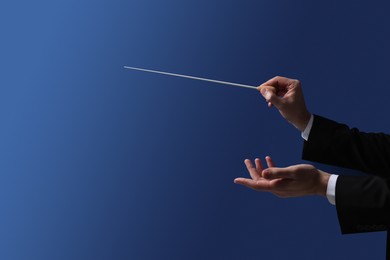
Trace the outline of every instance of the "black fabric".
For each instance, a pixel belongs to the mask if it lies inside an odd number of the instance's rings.
[[[370,174],[370,176],[339,176],[336,185],[336,207],[341,230],[343,234],[352,233],[381,231],[389,230],[390,224],[390,136],[382,133],[364,133],[355,128],[351,129],[347,126],[325,118],[320,116],[315,115],[312,127],[308,141],[304,142],[302,158],[308,160],[342,167],[354,169]],[[388,238],[387,245],[387,259],[389,259],[390,243]]]
[[[390,233],[388,230],[387,235],[387,241],[386,246],[387,250],[386,255],[386,259],[389,260],[390,258]]]

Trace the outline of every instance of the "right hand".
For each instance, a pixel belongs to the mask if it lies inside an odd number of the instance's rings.
[[[307,110],[300,82],[299,80],[293,79],[277,76],[260,85],[258,89],[263,96],[266,100],[270,108],[273,105],[278,109],[280,113],[288,122],[292,124],[302,132],[303,132],[307,125],[310,119],[311,115],[309,111]]]

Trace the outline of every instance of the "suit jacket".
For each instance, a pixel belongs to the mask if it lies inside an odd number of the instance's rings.
[[[302,158],[307,160],[354,169],[364,172],[371,176],[339,176],[337,180],[336,189],[336,207],[342,234],[353,233],[389,230],[390,224],[390,136],[382,133],[364,133],[355,128],[351,129],[347,126],[325,118],[320,116],[314,115],[313,125],[308,140],[304,142]],[[390,259],[390,238],[388,231],[387,248],[387,259]]]

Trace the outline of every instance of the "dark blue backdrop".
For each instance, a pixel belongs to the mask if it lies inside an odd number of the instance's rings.
[[[359,127],[363,130],[390,132],[388,117],[390,41],[389,27],[390,21],[388,1],[187,1],[179,0],[157,1],[69,1],[5,1],[0,8],[1,47],[0,108],[0,259],[385,259],[385,233],[376,233],[341,236],[335,210],[324,198],[310,197],[281,200],[271,195],[248,190],[233,183],[235,177],[247,175],[243,160],[271,155],[280,167],[303,162],[300,158],[302,144],[300,134],[283,120],[275,110],[269,109],[256,91],[124,70],[124,64],[257,85],[277,74],[301,79],[310,111]],[[352,174],[349,170],[317,165],[330,172]]]

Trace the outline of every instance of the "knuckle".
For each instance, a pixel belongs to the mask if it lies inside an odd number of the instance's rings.
[[[296,79],[293,79],[292,81],[293,85],[294,85],[299,88],[301,85],[301,84],[300,80]]]

